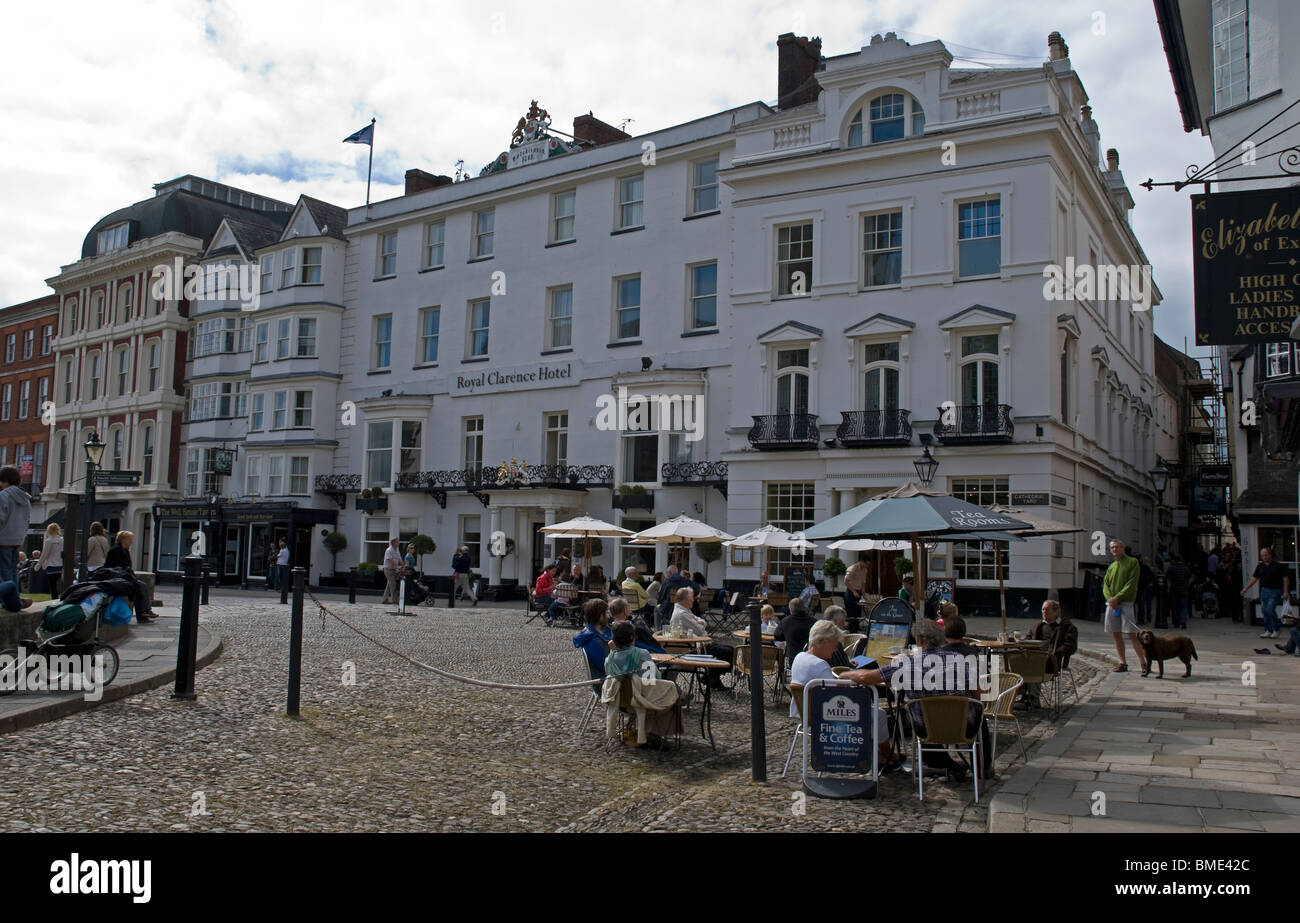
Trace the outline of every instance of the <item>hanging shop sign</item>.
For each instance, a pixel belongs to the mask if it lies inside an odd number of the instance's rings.
[[[1293,321],[1300,313],[1300,187],[1191,195],[1193,215],[1196,340],[1197,345],[1263,344],[1288,339]]]

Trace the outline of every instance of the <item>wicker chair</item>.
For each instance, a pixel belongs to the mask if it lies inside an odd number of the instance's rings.
[[[733,652],[733,667],[736,674],[733,683],[733,691],[737,699],[742,676],[752,692],[752,683],[750,675],[749,648],[747,644],[737,644]],[[762,677],[760,681],[760,695],[763,682],[767,677],[775,677],[779,675],[781,658],[784,652],[771,645],[762,645]]]
[[[995,765],[999,725],[1001,720],[1009,720],[1014,723],[1017,735],[1022,751],[1022,756],[1027,763],[1027,752],[1023,739],[1023,734],[1016,715],[1013,711],[1013,705],[1016,694],[1023,684],[1024,680],[1019,674],[1002,672],[998,674],[998,687],[995,691],[996,697],[986,711],[986,717],[992,716],[992,724],[990,742],[992,751],[989,761],[990,765]]]
[[[918,733],[916,737],[914,771],[918,784],[918,799],[923,801],[923,752],[945,752],[952,748],[971,754],[971,769],[974,781],[976,804],[979,796],[980,744],[978,727],[983,711],[983,704],[966,696],[923,696],[908,703],[914,711],[913,722],[916,727],[918,716],[925,729],[924,738]],[[968,733],[971,708],[976,710],[974,725],[976,729],[973,734]]]

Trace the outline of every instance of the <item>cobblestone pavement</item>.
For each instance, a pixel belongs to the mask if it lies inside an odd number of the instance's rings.
[[[986,830],[985,805],[972,806],[972,785],[950,786],[937,774],[927,781],[927,800],[918,804],[910,775],[886,776],[874,801],[838,802],[809,798],[799,814],[797,771],[780,778],[793,727],[784,705],[767,707],[769,784],[750,784],[748,700],[726,691],[714,700],[716,752],[699,735],[697,705],[687,710],[681,750],[663,753],[605,745],[599,712],[578,744],[573,736],[587,691],[510,692],[446,681],[381,651],[329,618],[325,624],[307,601],[301,720],[285,717],[289,611],[263,597],[213,598],[201,621],[226,644],[221,658],[197,675],[198,702],[178,703],[163,688],[0,738],[8,783],[0,793],[0,830],[213,830],[287,831],[422,830],[580,831],[663,830]],[[479,677],[521,683],[569,681],[582,677],[570,630],[528,625],[519,609],[415,609],[416,617],[392,617],[387,606],[340,603],[331,598],[325,604],[398,649],[432,664]],[[1050,725],[1021,720],[1030,739],[1055,731]],[[1004,735],[999,766],[1020,755],[1012,740]],[[1081,681],[1099,678],[1095,665],[1078,664]],[[355,668],[355,685],[343,682],[348,668]]]

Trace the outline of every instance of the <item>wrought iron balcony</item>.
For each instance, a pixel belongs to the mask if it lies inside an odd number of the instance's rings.
[[[814,414],[779,414],[777,415],[753,416],[753,425],[748,434],[748,440],[753,447],[760,450],[817,449],[819,440],[818,417]]]
[[[325,475],[317,475],[315,482],[315,491],[330,497],[341,509],[345,507],[348,493],[358,493],[361,489],[361,474]]]
[[[836,437],[840,444],[846,447],[892,446],[911,444],[912,432],[909,420],[910,410],[899,409],[887,410],[849,411],[841,412],[842,420],[836,431]]]
[[[955,412],[955,422],[947,423],[944,419],[946,412],[943,406],[939,408],[940,418],[933,428],[934,435],[946,444],[966,443],[971,444],[1009,442],[1013,441],[1014,428],[1010,405],[994,404],[968,404],[948,408]]]
[[[611,488],[613,484],[613,465],[522,465],[513,466],[507,465],[432,471],[402,473],[396,478],[395,489],[399,491],[422,491],[431,494],[444,509],[447,491],[466,491],[477,497],[487,506],[487,490],[542,488],[580,490],[596,487]]]
[[[700,485],[717,488],[726,498],[729,472],[727,461],[702,461],[683,463],[664,463],[661,469],[661,481],[664,486]]]

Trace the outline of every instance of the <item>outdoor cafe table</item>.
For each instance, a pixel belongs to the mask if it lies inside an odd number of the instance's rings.
[[[697,636],[693,635],[679,638],[666,633],[657,633],[653,635],[656,642],[667,650],[672,648],[688,650],[706,644],[713,642],[713,638],[708,636]]]
[[[730,669],[732,665],[724,661],[713,658],[706,660],[687,659],[668,654],[660,654],[652,653],[651,656],[657,667],[674,669],[683,672],[690,672],[696,677],[698,685],[703,686],[703,691],[700,722],[702,737],[706,737],[715,750],[716,746],[711,729],[711,685],[708,674],[709,670]]]

